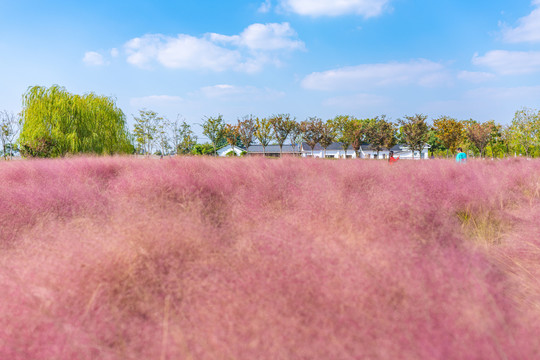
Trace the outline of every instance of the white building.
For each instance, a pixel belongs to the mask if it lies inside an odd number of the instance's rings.
[[[219,156],[232,156],[229,154],[233,152],[237,155],[235,156],[241,156],[243,152],[244,153],[245,153],[245,149],[242,148],[237,146],[234,147],[234,151],[230,144],[225,146],[217,150],[218,157]]]
[[[305,142],[296,146],[288,145],[283,145],[281,151],[282,155],[323,158],[321,157],[332,158],[357,158],[357,154],[351,146],[345,151],[342,147],[340,143],[334,142],[325,150],[317,143],[313,151]],[[250,156],[280,157],[280,149],[278,145],[268,145],[263,149],[262,145],[251,145],[246,153]],[[359,150],[358,158],[369,159],[388,159],[390,151],[386,149],[379,151],[373,150],[369,144],[363,144]],[[394,153],[394,157],[402,159],[413,159],[412,151],[405,145],[396,145],[390,149]],[[429,145],[426,144],[424,148],[420,153],[417,150],[414,155],[414,159],[428,159]],[[231,146],[227,145],[217,151],[219,156],[231,156],[230,154],[233,150]],[[237,156],[241,156],[246,150],[235,145],[234,150]]]
[[[285,155],[291,155],[300,156],[301,154],[299,145],[293,146],[284,144],[280,153],[280,149],[279,145],[268,145],[263,148],[262,145],[251,145],[248,149],[247,154],[250,156],[257,156],[278,157],[282,154]],[[232,156],[229,154],[233,151],[230,145],[228,145],[216,151],[219,156]],[[235,145],[234,152],[239,156],[246,152],[246,149],[236,146]]]
[[[390,150],[394,152],[394,157],[400,157],[400,159],[413,159],[413,154],[407,145],[396,145],[389,150],[385,149],[378,152],[371,148],[370,144],[362,144],[358,152],[358,157],[351,145],[346,151],[345,151],[340,143],[332,143],[325,151],[318,143],[312,150],[307,143],[301,143],[301,157],[313,157],[320,158],[324,157],[329,158],[358,158],[356,157],[367,159],[388,159]],[[421,152],[416,151],[414,155],[414,159],[428,159],[429,157],[428,152],[430,147],[426,144],[424,148]]]

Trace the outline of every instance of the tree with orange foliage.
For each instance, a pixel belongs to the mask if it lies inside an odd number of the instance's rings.
[[[481,157],[484,157],[484,152],[486,147],[490,141],[492,136],[493,128],[493,124],[489,122],[479,123],[474,121],[468,124],[466,131],[467,137],[471,143],[472,143],[478,148]]]
[[[224,129],[224,136],[226,140],[229,144],[234,152],[235,148],[234,148],[238,140],[239,134],[239,129],[238,125],[236,125],[226,124],[225,128]]]
[[[464,137],[464,127],[462,122],[456,119],[446,116],[442,116],[433,121],[433,129],[435,130],[437,138],[439,139],[442,144],[447,150],[446,156],[448,157],[448,150],[450,150],[453,154],[458,145],[463,141]]]

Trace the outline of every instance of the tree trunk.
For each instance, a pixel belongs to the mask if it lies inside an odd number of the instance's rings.
[[[280,158],[282,158],[282,144],[279,144],[280,148]]]

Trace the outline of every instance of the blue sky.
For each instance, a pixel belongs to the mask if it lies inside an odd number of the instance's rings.
[[[369,117],[385,114],[393,120],[416,113],[426,113],[431,119],[443,115],[482,121],[493,119],[502,124],[510,123],[515,111],[523,107],[540,108],[540,0],[490,1],[439,0],[272,0],[190,1],[84,1],[0,0],[0,110],[20,112],[22,95],[29,86],[60,84],[75,93],[93,92],[114,97],[131,122],[138,109],[151,109],[171,119],[181,116],[189,123],[200,123],[203,117],[223,114],[226,121],[232,123],[248,113],[263,117],[276,113],[290,113],[300,121],[309,116],[328,118],[341,114]]]

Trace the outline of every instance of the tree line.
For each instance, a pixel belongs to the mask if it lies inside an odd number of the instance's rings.
[[[392,123],[385,115],[368,118],[359,118],[349,115],[339,115],[327,120],[312,116],[300,122],[289,114],[278,114],[268,117],[244,116],[228,124],[221,115],[204,117],[199,125],[208,142],[200,143],[190,124],[180,117],[172,121],[151,110],[141,109],[133,118],[133,130],[128,129],[124,113],[117,107],[113,98],[94,94],[76,95],[59,86],[45,87],[33,86],[23,95],[23,111],[17,115],[4,111],[0,111],[0,150],[5,158],[18,151],[24,157],[53,157],[83,153],[104,154],[215,155],[219,149],[227,144],[245,149],[254,144],[261,145],[265,155],[267,145],[278,144],[281,154],[284,145],[291,145],[296,152],[300,143],[305,143],[313,150],[317,143],[325,150],[336,141],[345,151],[351,146],[358,155],[362,144],[368,144],[377,152],[390,148],[397,144],[407,145],[411,151],[422,151],[427,143],[433,156],[452,156],[458,147],[477,156],[502,157],[517,154],[536,157],[540,155],[540,111],[525,108],[516,112],[512,122],[505,126],[491,121],[460,120],[447,116],[441,116],[430,121],[426,115],[418,114],[403,117]]]
[[[134,117],[136,149],[140,153],[151,154],[154,145],[158,154],[202,154],[215,155],[218,149],[228,144],[246,149],[253,144],[261,145],[264,153],[267,146],[271,144],[278,144],[281,155],[284,144],[290,145],[295,149],[303,141],[313,150],[317,143],[325,150],[333,143],[338,142],[344,151],[352,147],[358,156],[362,144],[368,144],[377,152],[391,148],[397,144],[407,145],[412,152],[421,152],[427,144],[432,155],[444,157],[453,156],[459,147],[476,156],[504,157],[509,155],[540,156],[540,111],[525,108],[516,112],[511,124],[504,126],[496,123],[492,120],[484,122],[472,120],[460,120],[447,116],[441,116],[429,122],[427,116],[422,114],[403,117],[392,123],[385,115],[369,118],[359,118],[349,115],[339,115],[325,121],[317,117],[311,117],[299,122],[289,114],[279,114],[264,118],[248,115],[238,119],[235,123],[226,123],[221,115],[213,117],[205,117],[200,125],[204,136],[209,139],[209,143],[199,144],[190,125],[183,121],[169,122],[152,111],[140,110],[140,116]]]

